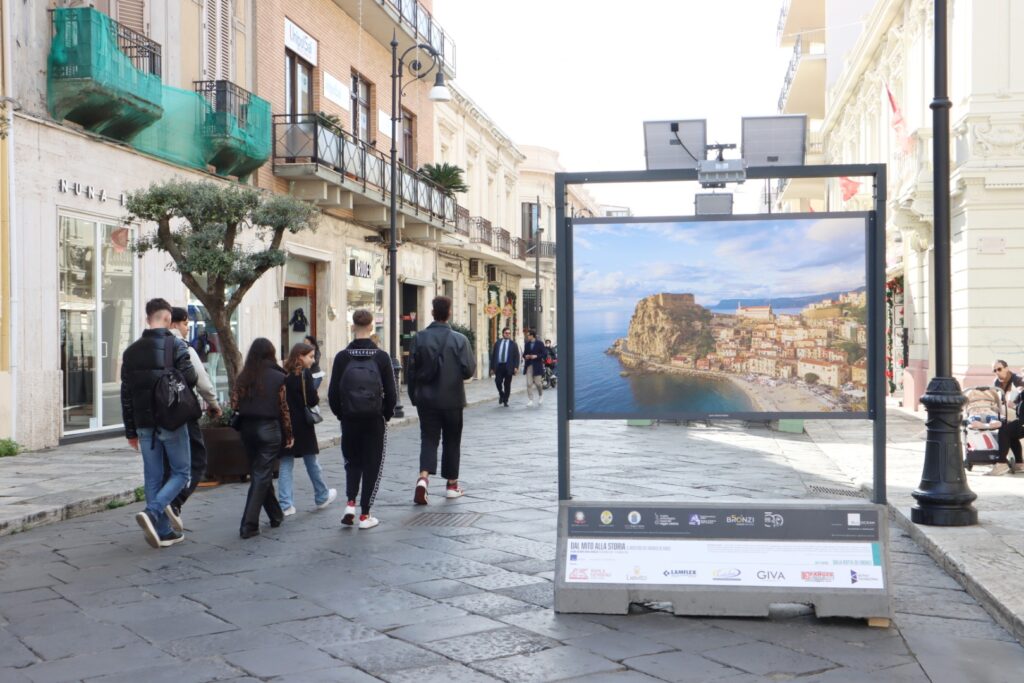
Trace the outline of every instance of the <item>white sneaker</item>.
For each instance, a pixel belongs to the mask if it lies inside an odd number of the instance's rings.
[[[179,513],[175,511],[173,505],[169,504],[165,508],[165,513],[169,519],[171,526],[173,530],[180,533],[184,531],[183,521]]]
[[[368,515],[360,515],[358,526],[359,529],[369,529],[374,527],[380,524],[380,521],[376,518],[372,516]]]
[[[446,493],[445,495],[447,499],[452,499],[462,497],[464,494],[463,488],[457,486],[454,488],[446,488]]]
[[[533,407],[534,404],[532,400],[533,399],[529,400],[528,401],[526,405],[528,407]]]
[[[327,507],[332,502],[337,498],[337,490],[334,488],[330,488],[328,498],[325,502],[317,505],[317,509],[323,509]]]
[[[1010,467],[1005,463],[996,463],[985,476],[1001,476],[1006,474],[1010,471]]]
[[[286,516],[290,516],[296,514],[296,509],[293,505],[283,510],[283,515]]]
[[[341,522],[343,525],[352,526],[356,516],[356,512],[355,501],[353,500],[347,502]]]
[[[537,402],[538,406],[543,404],[543,393],[539,394]]]

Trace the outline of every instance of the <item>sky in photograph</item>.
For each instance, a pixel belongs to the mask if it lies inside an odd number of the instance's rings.
[[[596,311],[631,314],[638,300],[655,293],[694,293],[697,303],[713,308],[721,299],[767,298],[802,296],[852,290],[865,285],[865,227],[864,218],[780,218],[776,220],[706,221],[575,225],[573,232],[574,300],[577,313]]]
[[[791,50],[777,47],[777,25],[783,0],[513,0],[433,0],[434,15],[457,44],[457,83],[516,143],[558,149],[562,165],[569,171],[642,170],[645,165],[642,126],[644,120],[708,119],[708,142],[740,143],[740,117],[774,115]],[[587,187],[601,203],[629,205],[637,215],[692,215],[694,186],[675,183],[591,186]],[[730,186],[736,194],[736,213],[757,212],[763,180]]]

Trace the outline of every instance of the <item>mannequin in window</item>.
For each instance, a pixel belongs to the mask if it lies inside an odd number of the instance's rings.
[[[294,332],[306,332],[309,322],[302,308],[295,309],[295,310],[288,323]]]

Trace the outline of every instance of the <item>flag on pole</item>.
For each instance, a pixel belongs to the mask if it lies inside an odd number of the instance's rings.
[[[858,193],[861,183],[849,177],[844,176],[839,178],[839,182],[843,201],[848,201]]]
[[[901,150],[905,153],[909,153],[913,146],[913,141],[907,133],[906,127],[906,123],[901,110],[887,84],[886,83],[885,87],[892,112],[892,126],[896,134],[898,143]]]

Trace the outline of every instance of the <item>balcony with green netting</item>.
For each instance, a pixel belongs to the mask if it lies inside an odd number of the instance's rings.
[[[163,116],[161,73],[161,46],[142,35],[113,20],[105,14],[89,7],[75,8],[59,8],[51,11],[52,42],[48,60],[48,107],[54,119],[72,121],[93,132],[127,142]]]
[[[208,149],[207,162],[214,167],[219,175],[245,177],[263,165],[271,154],[271,113],[269,103],[227,80],[195,81],[194,88],[202,104],[200,112],[200,123],[201,135]]]

